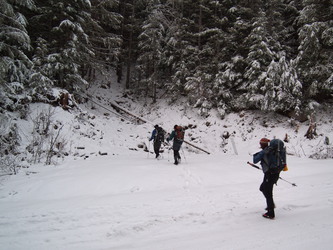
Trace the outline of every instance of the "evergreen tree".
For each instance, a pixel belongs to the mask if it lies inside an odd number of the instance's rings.
[[[274,72],[274,70],[279,70],[279,68],[286,68],[282,66],[278,68],[274,62],[278,61],[284,64],[286,54],[280,42],[281,38],[283,35],[283,16],[282,14],[286,6],[279,0],[273,1],[263,1],[262,6],[258,12],[256,17],[253,18],[253,28],[249,36],[245,39],[245,43],[248,44],[249,52],[246,59],[248,64],[244,76],[246,80],[244,85],[240,89],[246,90],[247,105],[256,108],[261,108],[270,110],[274,104],[266,105],[270,102],[269,98],[282,98],[275,95],[284,93],[284,91],[275,91],[268,93],[265,91],[270,91],[277,86],[281,85],[275,77],[272,78],[272,75],[281,75],[281,71]],[[266,103],[263,105],[259,103],[261,103]]]
[[[30,31],[34,38],[35,44],[35,49],[44,52],[41,54],[37,52],[33,59],[36,65],[36,69],[45,76],[53,81],[55,86],[71,90],[78,89],[87,84],[83,77],[85,63],[90,61],[94,54],[89,41],[89,37],[87,34],[87,28],[92,22],[90,11],[91,6],[89,1],[83,0],[53,1],[55,0],[36,0],[37,7],[37,12],[30,18]]]
[[[296,21],[299,15],[299,13],[302,8],[301,1],[303,0],[292,0],[288,1],[284,1],[287,2],[282,12],[281,12],[283,24],[283,28],[279,34],[279,40],[282,46],[284,47],[281,48],[285,51],[287,59],[293,59],[297,56],[299,43],[298,42],[298,36],[297,31],[298,27]]]
[[[123,41],[122,51],[120,56],[119,63],[117,68],[118,80],[119,81],[123,73],[122,74],[123,66],[126,70],[126,89],[128,90],[134,88],[133,83],[139,81],[140,77],[133,74],[132,69],[136,62],[138,56],[137,52],[138,42],[138,37],[140,33],[140,28],[146,16],[143,11],[146,7],[145,1],[141,0],[125,0],[119,2],[119,11],[123,18],[121,25],[121,34]]]
[[[271,62],[267,70],[267,75],[265,78],[264,86],[261,89],[264,94],[264,97],[261,102],[261,109],[264,110],[281,112],[286,114],[292,111],[297,114],[299,113],[301,106],[302,94],[302,86],[298,78],[295,67],[294,62],[288,63],[285,58],[286,57],[281,57],[278,62],[274,61]]]
[[[246,69],[244,74],[245,80],[244,84],[241,88],[247,91],[250,96],[258,93],[263,84],[264,79],[267,68],[271,61],[276,59],[277,57],[276,53],[270,44],[271,37],[268,33],[266,27],[266,21],[263,12],[262,14],[263,16],[258,18],[253,24],[253,28],[249,36],[245,41],[248,45],[249,51],[248,55],[246,59],[248,65]]]
[[[303,3],[304,7],[300,13],[299,17],[297,20],[300,27],[298,32],[300,45],[299,46],[297,59],[299,74],[304,86],[304,94],[306,99],[310,98],[314,98],[318,100],[323,100],[330,97],[333,92],[332,71],[333,73],[333,41],[332,37],[333,31],[333,6],[330,0],[319,1],[311,0],[304,0]]]
[[[221,30],[223,31],[222,36],[223,37],[221,45],[217,67],[218,67],[218,73],[214,76],[213,89],[213,100],[221,117],[231,110],[238,110],[241,106],[245,107],[244,97],[241,102],[238,99],[240,86],[244,84],[244,73],[247,62],[246,58],[248,53],[248,49],[245,40],[248,36],[251,30],[252,24],[252,19],[255,14],[251,7],[258,9],[258,2],[256,1],[251,2],[251,4],[247,1],[223,1],[221,4],[221,11],[219,17]]]
[[[182,13],[177,12],[177,14],[175,14],[175,18],[168,30],[166,40],[167,45],[164,53],[166,62],[170,69],[171,73],[171,81],[168,86],[172,98],[177,98],[178,95],[184,94],[184,90],[186,81],[186,78],[192,75],[192,69],[196,63],[192,60],[195,53],[191,53],[195,50],[194,49],[189,41],[185,39],[187,32],[187,23],[186,19],[182,17]]]
[[[103,74],[107,74],[110,69],[114,69],[118,66],[121,50],[121,46],[123,41],[119,32],[121,27],[122,17],[118,12],[117,14],[119,3],[117,0],[106,0],[102,1],[98,0],[90,0],[92,5],[91,10],[92,21],[86,25],[89,38],[94,54],[90,61],[85,63],[85,67],[86,71],[87,79],[92,80],[96,79],[95,72],[98,71]]]
[[[148,6],[147,11],[149,14],[146,20],[143,24],[141,33],[138,38],[139,38],[138,50],[139,54],[137,65],[137,70],[141,77],[141,85],[145,91],[147,96],[150,92],[153,98],[153,102],[156,102],[157,87],[161,81],[162,67],[161,69],[163,52],[165,44],[165,34],[167,27],[167,23],[168,21],[164,13],[167,11],[166,7],[162,5],[159,1],[151,1]]]
[[[220,63],[219,67],[220,69],[219,73],[215,77],[213,85],[213,96],[219,113],[222,118],[224,117],[226,113],[232,110],[250,108],[246,106],[241,106],[247,104],[244,102],[238,102],[236,97],[237,95],[237,87],[242,83],[243,75],[242,73],[244,65],[244,58],[239,55],[235,55],[231,60],[224,63]]]
[[[112,0],[41,0],[16,1],[0,0],[1,7],[0,18],[1,23],[0,34],[2,40],[0,51],[4,56],[0,59],[1,69],[0,82],[1,94],[6,93],[7,100],[18,101],[12,97],[30,88],[29,98],[41,99],[38,94],[45,95],[44,91],[53,85],[70,90],[82,88],[97,77],[96,72],[106,74],[116,68],[119,82],[126,74],[126,89],[136,91],[157,100],[157,90],[164,89],[173,99],[183,94],[192,106],[197,107],[200,113],[206,116],[210,108],[217,108],[223,118],[227,111],[251,108],[257,108],[282,112],[296,111],[301,107],[300,100],[306,102],[311,99],[324,100],[333,94],[333,8],[330,0],[317,1],[313,0],[223,0],[219,1],[211,0],[126,0],[122,1]],[[10,99],[8,93],[13,93]]]
[[[27,23],[26,17],[21,13],[26,9],[34,9],[34,1],[20,0],[16,1],[0,0],[0,52],[2,56],[0,58],[0,107],[13,110],[21,108],[24,103],[28,101],[27,93],[28,79],[32,67],[32,63],[28,57],[28,53],[31,48],[31,41],[26,29]]]
[[[223,1],[223,3],[206,0],[204,1],[184,1],[181,9],[180,20],[182,31],[178,33],[177,41],[181,39],[177,44],[181,45],[180,56],[179,55],[181,65],[174,67],[178,69],[175,76],[182,76],[182,79],[175,77],[178,86],[186,91],[190,103],[197,107],[205,106],[201,110],[205,110],[204,112],[200,111],[204,116],[208,108],[217,105],[218,96],[213,91],[213,86],[217,86],[215,83],[220,81],[215,81],[215,77],[219,77],[219,72],[221,69],[221,61],[230,59],[228,44],[231,44],[231,39],[228,30],[230,28],[228,14],[229,5]],[[188,10],[195,10],[190,12]]]

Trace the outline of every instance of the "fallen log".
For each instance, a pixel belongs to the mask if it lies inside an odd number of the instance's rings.
[[[211,153],[195,145],[193,145],[193,144],[188,142],[184,140],[184,144],[185,143],[195,148],[208,154],[209,154]]]
[[[140,121],[144,123],[147,123],[152,124],[152,123],[134,114],[128,110],[124,108],[113,102],[110,102],[111,107],[112,107],[119,112],[119,110],[127,115],[131,116]]]

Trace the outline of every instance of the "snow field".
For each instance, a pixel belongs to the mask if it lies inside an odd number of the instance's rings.
[[[332,160],[319,161],[290,157],[289,164],[289,171],[281,174],[282,178],[296,183],[299,187],[293,187],[280,179],[275,189],[276,213],[276,220],[267,220],[261,217],[265,206],[264,198],[258,189],[261,182],[262,173],[246,164],[249,156],[225,155],[221,154],[211,155],[185,153],[187,161],[177,166],[168,161],[165,154],[163,159],[157,160],[140,152],[132,152],[130,156],[113,156],[83,160],[70,160],[57,167],[33,167],[34,174],[26,175],[22,172],[19,176],[11,177],[1,189],[0,229],[0,240],[5,249],[239,249],[265,249],[269,246],[273,249],[330,249],[333,228],[332,213],[333,199]]]

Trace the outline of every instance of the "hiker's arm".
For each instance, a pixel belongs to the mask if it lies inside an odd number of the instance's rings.
[[[264,151],[263,150],[259,152],[258,152],[253,155],[253,163],[257,163],[263,159],[264,155]]]
[[[175,135],[175,131],[172,131],[172,132],[168,138],[167,137],[167,141],[169,141],[173,139]]]
[[[151,136],[149,140],[150,141],[154,139],[156,134],[156,129],[154,129]]]

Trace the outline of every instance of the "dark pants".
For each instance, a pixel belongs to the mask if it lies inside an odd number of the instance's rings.
[[[276,184],[279,178],[279,173],[275,174],[267,172],[264,174],[264,178],[262,183],[260,186],[260,191],[262,192],[266,199],[268,215],[272,216],[273,217],[275,216],[274,209],[275,206],[273,198],[273,188],[274,184]]]
[[[159,155],[161,145],[161,141],[154,141],[154,151],[156,155],[156,159]]]
[[[181,146],[183,142],[184,141],[177,140],[179,139],[174,139],[173,144],[173,148],[174,154],[175,164],[179,164],[178,163],[180,159],[181,158],[179,153]]]

